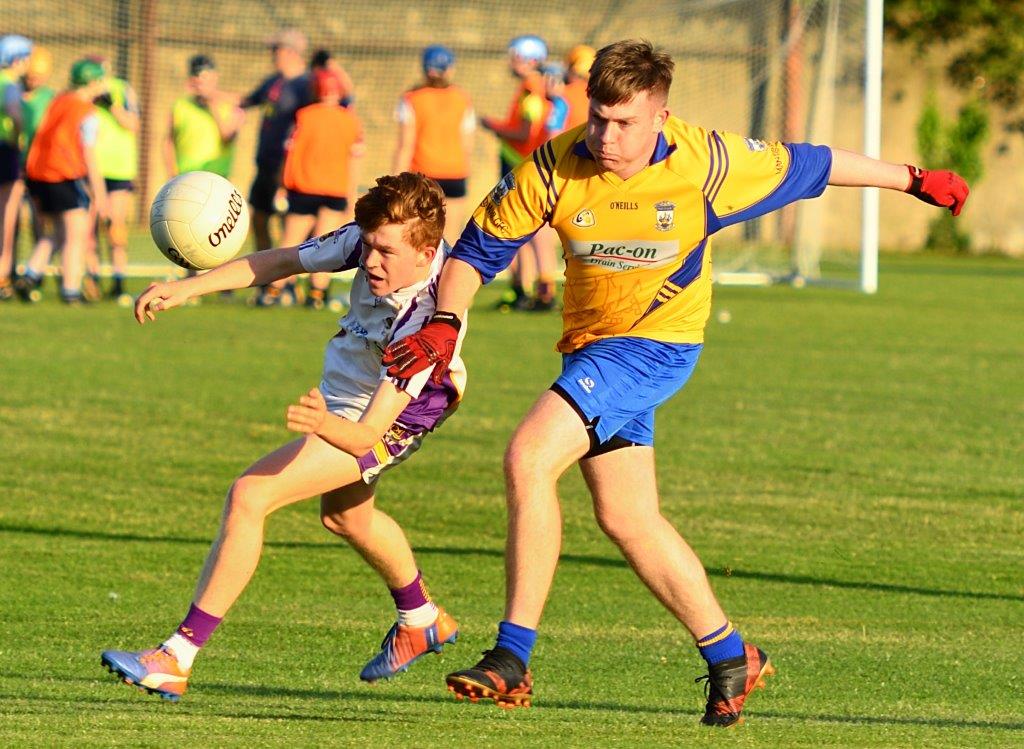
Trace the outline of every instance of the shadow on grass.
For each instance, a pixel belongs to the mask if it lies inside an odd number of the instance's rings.
[[[881,271],[886,274],[920,276],[956,276],[1006,278],[1024,276],[1024,268],[1019,264],[1013,265],[1010,261],[987,264],[983,262],[972,262],[972,257],[945,256],[949,263],[930,263],[926,261],[919,263],[898,263],[884,262]]]
[[[767,718],[775,720],[798,721],[852,725],[892,725],[968,729],[999,730],[1014,732],[1024,732],[1024,722],[999,722],[922,717],[890,716],[868,716],[794,713],[796,712],[766,711],[752,711],[750,719]]]
[[[409,702],[458,704],[452,697],[444,695],[428,696],[390,693],[373,686],[360,691],[343,690],[320,690],[246,685],[216,684],[199,685],[198,691],[219,693],[227,695],[250,695],[283,698],[290,697],[308,699],[349,700],[402,703]],[[792,713],[755,710],[750,711],[751,720],[766,718],[782,720],[846,724],[853,725],[899,725],[947,728],[967,728],[1024,731],[1024,722],[1010,723],[921,717],[871,716]],[[697,710],[677,710],[656,706],[570,700],[549,700],[541,698],[534,706],[538,709],[547,709],[648,714],[699,719]],[[474,710],[499,710],[489,703],[468,708]]]
[[[447,695],[428,696],[390,693],[380,688],[368,687],[362,690],[324,690],[217,683],[198,684],[191,696],[191,707],[196,709],[187,713],[189,718],[200,718],[205,716],[254,720],[276,720],[351,722],[420,722],[418,717],[397,715],[392,710],[381,710],[373,716],[338,716],[337,705],[345,701],[365,703],[394,703],[453,704],[484,720],[499,710],[490,704],[476,706],[460,705]],[[862,726],[903,726],[1024,732],[1024,722],[1003,722],[925,717],[848,715],[792,712],[753,709],[748,711],[748,719]],[[284,712],[265,713],[256,711],[223,710],[201,701],[204,693],[229,697],[262,697],[278,700],[284,698],[328,701],[334,706],[330,715]],[[132,709],[148,702],[159,708],[162,702],[155,698],[115,700],[75,695],[21,695],[0,692],[10,714],[49,714],[57,711],[33,707],[31,703],[72,704],[80,708],[83,703],[97,708]],[[531,709],[531,714],[548,709],[593,712],[648,714],[697,721],[699,717],[697,710],[675,710],[657,706],[573,700],[542,700]],[[95,684],[96,680],[79,677],[70,679]],[[4,675],[0,676],[23,679],[24,675]],[[173,711],[182,713],[182,707],[174,706]],[[28,702],[28,706],[18,705],[14,701]]]
[[[787,584],[828,587],[898,594],[909,594],[945,598],[957,598],[973,600],[1024,601],[1024,596],[1005,593],[960,591],[875,582],[842,580],[804,575],[751,571],[727,568],[708,567],[707,572],[710,576],[734,578]],[[8,533],[99,541],[179,544],[209,546],[213,538],[208,539],[174,536],[150,536],[126,533],[26,526],[0,522],[0,533]],[[413,548],[417,554],[462,557],[487,557],[503,559],[504,551],[500,549],[421,546]],[[627,568],[627,564],[623,558],[597,555],[563,554],[560,558],[562,563],[602,567]],[[343,543],[296,541],[266,541],[264,547],[271,549],[304,549],[322,551],[331,551],[347,548]]]

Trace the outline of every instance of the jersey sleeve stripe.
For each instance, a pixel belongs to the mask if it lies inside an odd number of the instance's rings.
[[[548,210],[544,218],[548,220],[553,212],[556,198],[553,184],[554,178],[554,160],[553,153],[550,148],[550,141],[537,148],[532,155],[539,174],[545,187]]]
[[[707,143],[709,155],[709,165],[708,174],[701,191],[707,196],[709,186],[711,185],[718,166],[717,152],[711,133],[707,137]]]
[[[551,189],[552,171],[545,158],[544,145],[536,149],[533,153],[533,160],[545,189],[549,206],[551,206],[551,199],[550,195]]]
[[[540,148],[542,159],[548,167],[549,173],[549,178],[547,200],[549,208],[547,218],[549,221],[554,212],[554,208],[558,198],[554,183],[554,172],[556,163],[553,148],[550,141]]]
[[[716,179],[711,186],[708,196],[708,201],[713,204],[718,194],[725,182],[729,169],[729,158],[728,151],[723,141],[717,132],[712,133],[718,153],[718,163],[720,167],[720,176],[716,175]]]
[[[551,141],[548,141],[544,146],[550,164],[551,174],[552,209],[555,202],[556,204],[560,196],[555,184],[554,174],[557,163],[554,148]]]

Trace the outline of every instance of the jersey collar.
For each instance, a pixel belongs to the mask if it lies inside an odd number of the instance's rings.
[[[663,131],[658,133],[658,136],[655,147],[648,165],[653,165],[665,160],[677,149],[676,145],[668,143]],[[585,140],[580,140],[572,148],[574,155],[593,161],[594,158],[587,147]]]

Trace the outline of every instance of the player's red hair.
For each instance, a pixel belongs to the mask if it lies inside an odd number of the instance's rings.
[[[410,222],[406,230],[406,237],[414,247],[437,246],[441,240],[445,223],[444,194],[436,182],[419,173],[404,172],[397,175],[388,175],[377,178],[376,185],[355,202],[355,221],[362,231],[373,231],[385,224],[397,224]]]
[[[647,40],[625,40],[608,45],[598,51],[591,68],[587,89],[588,96],[603,105],[611,106],[627,102],[642,92],[648,92],[651,97],[663,101],[667,99],[675,64],[668,54],[658,50]]]

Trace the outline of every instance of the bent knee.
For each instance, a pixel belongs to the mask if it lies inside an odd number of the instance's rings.
[[[511,481],[521,480],[532,481],[557,478],[561,471],[561,466],[556,465],[550,451],[545,449],[543,444],[519,435],[514,435],[506,449],[503,462],[505,475]]]
[[[614,543],[620,546],[638,540],[650,538],[656,525],[664,521],[660,514],[648,515],[635,515],[619,512],[599,512],[594,515],[600,528]]]
[[[265,480],[260,477],[249,475],[244,475],[235,480],[228,492],[227,501],[227,511],[229,515],[234,514],[260,515],[264,516],[269,513],[274,498]]]
[[[321,522],[324,528],[333,534],[348,540],[363,538],[369,532],[369,518],[364,518],[354,512],[347,512],[330,512],[321,514]]]

